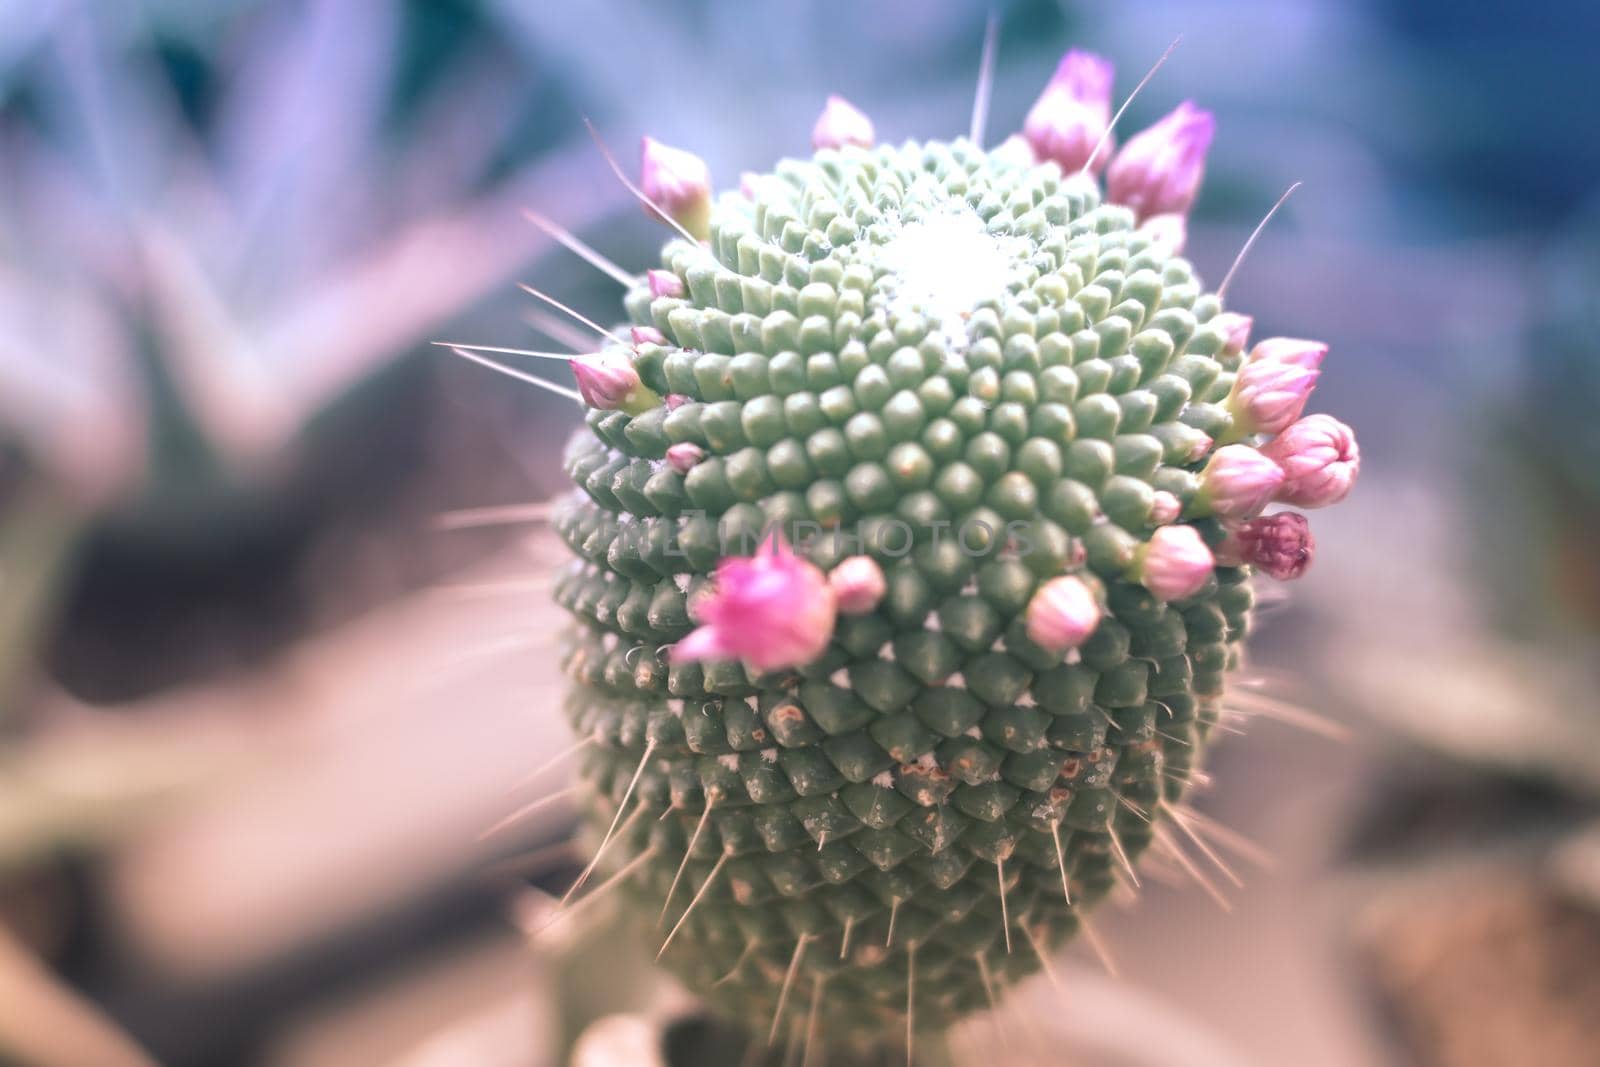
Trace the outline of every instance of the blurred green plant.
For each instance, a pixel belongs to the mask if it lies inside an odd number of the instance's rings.
[[[1600,936],[1600,754],[1600,566],[1593,537],[1600,524],[1600,425],[1593,417],[1600,395],[1600,204],[1572,220],[1531,266],[1527,323],[1520,343],[1503,351],[1490,386],[1467,400],[1458,451],[1468,462],[1456,494],[1408,492],[1378,508],[1406,518],[1368,531],[1375,542],[1403,547],[1389,565],[1404,568],[1405,579],[1361,599],[1361,633],[1336,682],[1410,745],[1384,768],[1350,848],[1366,877],[1358,933],[1373,979],[1418,1060],[1425,1063],[1580,1062],[1594,1048],[1588,1001],[1600,980],[1591,947]]]
[[[1600,209],[1599,204],[1580,214],[1539,258],[1524,340],[1478,398],[1466,422],[1479,428],[1463,442],[1469,465],[1456,497],[1413,512],[1406,523],[1411,553],[1430,566],[1385,595],[1400,598],[1394,610],[1414,636],[1386,646],[1378,605],[1368,605],[1372,640],[1363,641],[1366,668],[1351,679],[1367,687],[1373,712],[1424,747],[1495,778],[1530,783],[1590,806],[1600,802],[1600,706],[1592,697],[1600,672],[1600,563],[1593,536],[1600,523],[1600,425],[1593,417],[1600,395]],[[1435,651],[1430,661],[1448,668],[1418,672],[1415,656],[1419,643]],[[1425,634],[1415,631],[1416,619],[1446,619]]]
[[[584,177],[596,160],[534,48],[508,44],[477,3],[316,0],[303,4],[155,0],[133,5],[70,1],[0,5],[0,882],[58,855],[97,851],[173,803],[188,803],[240,769],[240,745],[156,721],[121,722],[32,696],[38,654],[86,541],[116,541],[158,576],[219,553],[239,570],[315,485],[323,502],[345,497],[352,450],[391,466],[392,426],[426,376],[401,368],[553,244],[518,218],[520,208],[559,197],[567,219],[580,226],[610,210],[616,195]],[[9,941],[0,946],[0,1060],[8,1063],[137,1065],[147,1062]]]
[[[1508,507],[1496,495],[1484,494],[1477,499],[1497,506],[1485,508],[1478,524],[1478,553],[1491,580],[1490,596],[1498,622],[1516,638],[1537,640],[1562,631],[1600,644],[1600,558],[1592,541],[1600,523],[1600,423],[1593,415],[1600,402],[1600,202],[1599,198],[1570,220],[1534,269],[1542,283],[1530,290],[1534,302],[1515,382],[1491,401],[1490,416],[1502,432],[1482,436],[1497,447],[1482,449],[1482,480],[1515,494],[1518,506]]]
[[[162,554],[163,565],[230,552],[280,526],[287,497],[335,477],[348,453],[392,448],[398,391],[418,384],[394,372],[551,245],[544,233],[516,222],[519,208],[559,197],[572,224],[590,223],[615,201],[613,190],[583,178],[595,161],[558,83],[527,44],[509,45],[478,3],[352,2],[183,4],[161,0],[148,4],[8,5],[0,24],[0,443],[9,458],[0,535],[5,662],[0,671],[1,704],[43,622],[53,578],[67,573],[74,531],[85,527]]]

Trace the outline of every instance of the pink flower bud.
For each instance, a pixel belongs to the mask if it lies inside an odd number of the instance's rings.
[[[813,128],[812,143],[814,149],[839,149],[849,144],[868,149],[873,146],[875,139],[873,124],[867,116],[840,96],[830,95]]]
[[[647,284],[652,298],[666,297],[671,298],[679,298],[683,296],[686,290],[683,281],[676,274],[665,270],[651,269],[646,272]]]
[[[1273,362],[1287,364],[1315,371],[1319,368],[1328,350],[1328,346],[1321,342],[1289,338],[1270,338],[1257,343],[1250,356],[1252,362]]]
[[[1065,575],[1048,580],[1036,590],[1026,607],[1025,624],[1027,637],[1040,647],[1055,653],[1063,653],[1080,645],[1094,632],[1101,618],[1101,609],[1091,589],[1080,577]]]
[[[1147,544],[1142,548],[1132,576],[1141,582],[1157,598],[1165,601],[1180,600],[1194,595],[1203,588],[1214,567],[1213,554],[1194,527],[1187,525],[1170,525],[1157,529]]]
[[[1107,173],[1108,200],[1131,207],[1141,220],[1167,213],[1187,213],[1197,193],[1204,173],[1205,157],[1214,135],[1215,121],[1211,113],[1200,110],[1190,101],[1186,101],[1158,122],[1132,137],[1111,164]]]
[[[1187,233],[1186,216],[1175,213],[1167,213],[1151,217],[1138,226],[1138,232],[1148,237],[1154,247],[1165,251],[1172,255],[1180,255],[1186,245]]]
[[[627,359],[613,352],[569,359],[582,400],[590,407],[603,410],[622,410],[643,386],[639,375]]]
[[[1016,166],[1032,166],[1038,162],[1033,149],[1025,137],[1020,134],[1013,134],[989,152],[990,159]]]
[[[1276,434],[1284,430],[1300,416],[1321,372],[1292,363],[1252,359],[1239,370],[1227,404],[1234,418],[1234,430],[1244,434]]]
[[[1238,356],[1248,346],[1250,333],[1253,326],[1253,317],[1235,312],[1221,312],[1208,324],[1220,330],[1224,336],[1223,355],[1230,356]]]
[[[745,171],[740,174],[739,190],[742,196],[751,200],[755,200],[761,177],[757,172]]]
[[[1201,475],[1201,487],[1196,499],[1197,514],[1210,514],[1224,520],[1241,520],[1253,517],[1270,501],[1284,481],[1284,473],[1277,463],[1255,448],[1245,444],[1230,444],[1215,450]]]
[[[676,662],[739,659],[762,671],[798,666],[816,659],[826,649],[834,628],[836,614],[835,595],[820,569],[796,555],[776,533],[751,558],[729,557],[718,563],[714,590],[694,605],[694,614],[701,625],[674,646],[671,655]]]
[[[1204,458],[1211,450],[1215,444],[1215,439],[1203,433],[1198,433],[1194,438],[1194,442],[1186,454],[1186,461],[1192,463]]]
[[[887,582],[881,567],[870,556],[858,555],[842,560],[829,574],[829,583],[835,593],[838,610],[843,614],[858,615],[873,611],[887,592]]]
[[[686,473],[703,459],[704,451],[701,447],[691,442],[681,442],[668,447],[665,454],[667,461],[672,468],[680,473]]]
[[[1079,570],[1087,564],[1087,549],[1081,538],[1071,538],[1068,549],[1062,564],[1064,570]]]
[[[1277,580],[1292,580],[1304,574],[1312,562],[1315,544],[1307,519],[1297,512],[1279,512],[1245,522],[1230,532],[1216,554],[1219,561],[1231,566],[1251,564]]]
[[[1072,50],[1063,57],[1050,81],[1027,115],[1022,133],[1039,161],[1053,160],[1068,174],[1081,170],[1096,152],[1091,169],[1097,175],[1110,159],[1113,147],[1108,133],[1111,109],[1110,105],[1114,68],[1110,62],[1090,53]]]
[[[691,398],[684,394],[667,394],[664,399],[664,405],[668,411],[672,411],[690,402]]]
[[[659,330],[653,327],[643,326],[633,326],[630,331],[632,342],[636,345],[648,344],[663,345],[669,344],[668,338]]]
[[[1182,512],[1182,503],[1175,494],[1164,490],[1158,490],[1153,495],[1150,516],[1150,522],[1154,525],[1165,525],[1176,521]]]
[[[1320,507],[1337,503],[1347,496],[1357,477],[1360,465],[1360,454],[1352,429],[1328,415],[1316,414],[1302,419],[1262,446],[1261,453],[1281,467],[1284,477],[1276,499],[1305,507]]]
[[[701,158],[687,151],[669,146],[647,136],[641,140],[641,189],[653,204],[695,237],[704,239],[709,231],[711,184],[709,168]],[[647,212],[653,216],[655,212],[647,208]]]

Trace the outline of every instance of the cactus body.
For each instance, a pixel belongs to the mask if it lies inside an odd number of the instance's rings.
[[[894,1041],[913,1006],[918,1026],[942,1026],[1038,966],[1151,843],[1198,762],[1250,618],[1249,567],[1218,567],[1196,595],[1164,603],[1137,581],[1141,556],[1172,497],[1209,544],[1224,533],[1205,513],[1201,472],[1215,441],[1239,440],[1226,402],[1241,358],[1188,263],[1140,232],[1129,208],[1102,203],[1096,182],[958,142],[822,150],[715,201],[707,242],[670,241],[661,267],[683,281],[681,297],[630,291],[627,314],[668,341],[636,345],[632,358],[644,385],[667,401],[634,410],[591,410],[565,461],[579,489],[556,523],[577,557],[556,594],[572,615],[570,720],[583,738],[599,830],[617,822],[604,858],[650,922],[666,907],[658,939],[685,915],[662,961],[712,1005],[757,1029],[802,1027],[815,1009],[827,1041]],[[773,525],[823,571],[858,553],[881,564],[888,590],[873,612],[840,618],[824,655],[792,669],[760,672],[738,662],[674,663],[668,649],[693,629],[693,606],[725,554],[750,554]],[[1104,605],[1099,625],[1083,645],[1063,654],[1030,641],[1024,614],[1037,588],[1061,573],[1081,575]],[[663,457],[680,442],[699,449],[685,472]]]

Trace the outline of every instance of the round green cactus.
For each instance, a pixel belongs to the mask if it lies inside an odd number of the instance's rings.
[[[1280,339],[1243,351],[1248,322],[1205,291],[1166,228],[1141,223],[1186,207],[1200,176],[1197,156],[1151,161],[1149,143],[1129,142],[1108,183],[1141,190],[1107,204],[1090,166],[1065,169],[1030,115],[1029,141],[988,152],[965,140],[876,148],[852,109],[831,145],[709,202],[679,184],[645,179],[661,213],[692,224],[625,300],[634,338],[576,366],[589,413],[565,460],[578,489],[555,523],[577,557],[556,592],[572,616],[569,717],[582,739],[602,864],[664,943],[661,960],[713,1006],[762,1033],[788,1033],[816,1022],[829,1043],[881,1045],[989,1005],[1001,987],[1035,969],[1161,835],[1202,754],[1251,621],[1251,562],[1279,577],[1296,577],[1309,559],[1310,539],[1300,515],[1257,516],[1274,495],[1312,507],[1342,497],[1355,473],[1354,440],[1326,415],[1297,420],[1324,348]],[[1078,137],[1083,162],[1101,143]]]

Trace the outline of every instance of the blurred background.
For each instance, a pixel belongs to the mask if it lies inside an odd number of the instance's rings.
[[[1114,5],[894,0],[781,4],[623,0],[0,0],[0,1062],[33,1065],[557,1065],[588,1018],[622,1010],[665,1019],[683,1006],[598,925],[528,942],[572,868],[571,815],[558,801],[484,837],[509,812],[564,788],[570,767],[539,768],[566,748],[544,581],[556,556],[538,523],[576,407],[444,355],[436,339],[557,349],[579,339],[515,289],[527,281],[601,319],[619,314],[617,286],[524,220],[524,207],[549,215],[631,270],[645,267],[663,237],[612,178],[581,124],[586,114],[627,160],[642,132],[701,152],[721,184],[806,149],[811,122],[830,91],[866,109],[883,139],[949,137],[965,130],[987,16],[1002,26],[990,136],[1012,132],[1069,45],[1114,58],[1124,94],[1180,31],[1184,41],[1127,116],[1129,132],[1192,96],[1220,120],[1188,255],[1214,281],[1289,183],[1304,182],[1253,252],[1229,294],[1257,332],[1326,339],[1333,349],[1314,407],[1337,411],[1359,431],[1366,469],[1348,504],[1318,516],[1318,564],[1262,626],[1253,664],[1336,727],[1263,721],[1215,750],[1205,812],[1250,839],[1226,912],[1197,889],[1156,887],[1099,922],[1116,980],[1086,951],[1069,961],[1070,998],[1027,987],[1013,1010],[1058,1014],[1089,1064],[1564,1065],[1600,1063],[1600,421],[1600,148],[1591,106],[1600,6],[1551,0],[1506,12],[1449,0],[1175,0]]]

